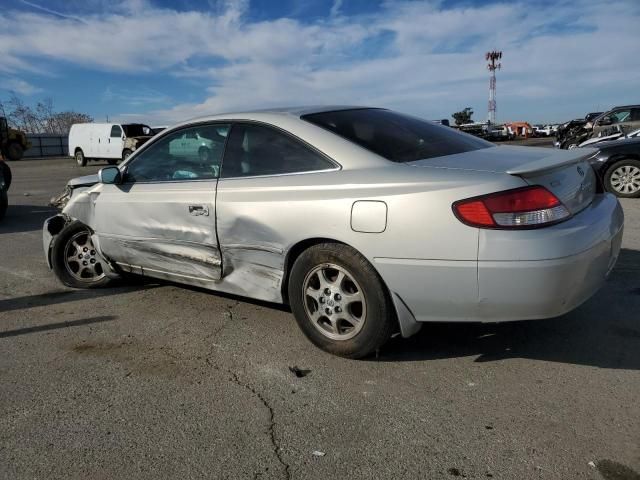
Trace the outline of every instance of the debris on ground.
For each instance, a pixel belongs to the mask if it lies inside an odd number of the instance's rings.
[[[323,457],[327,454],[325,452],[319,451],[317,450],[312,452],[312,455],[319,457]]]
[[[298,378],[302,378],[308,375],[311,371],[312,370],[306,369],[301,369],[296,366],[292,366],[294,367],[289,367],[289,370]]]

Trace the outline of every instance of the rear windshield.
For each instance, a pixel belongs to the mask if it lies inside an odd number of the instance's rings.
[[[467,152],[495,146],[491,143],[483,140],[431,122],[383,109],[352,109],[311,114],[302,116],[304,120],[331,131],[389,160],[396,162],[407,162]]]

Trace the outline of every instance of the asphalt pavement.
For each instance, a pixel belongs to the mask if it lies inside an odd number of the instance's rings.
[[[54,210],[46,206],[51,196],[60,192],[69,178],[95,172],[106,163],[81,168],[68,158],[11,162],[14,177],[7,216],[0,225],[0,479],[157,479],[161,478],[282,479],[487,479],[577,479],[638,480],[640,468],[640,200],[623,200],[626,224],[621,257],[605,288],[579,309],[561,318],[494,325],[428,325],[413,339],[394,338],[376,357],[361,361],[344,360],[319,351],[304,338],[286,308],[165,283],[135,281],[104,290],[84,291],[64,288],[47,268],[42,251],[41,224]]]

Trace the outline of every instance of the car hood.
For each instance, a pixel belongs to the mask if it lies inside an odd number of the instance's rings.
[[[94,174],[90,175],[79,177],[74,178],[70,180],[67,185],[73,188],[82,187],[86,187],[94,185],[98,183],[98,174]]]
[[[513,146],[509,145],[491,147],[463,153],[426,159],[407,163],[415,167],[443,168],[511,174],[516,175],[555,168],[571,164],[594,154],[597,150],[586,148],[567,150],[562,150],[539,147]]]

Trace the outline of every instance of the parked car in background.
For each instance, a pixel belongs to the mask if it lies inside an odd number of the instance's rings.
[[[109,164],[115,164],[119,161],[125,159],[150,139],[154,134],[151,128],[143,124],[82,123],[72,125],[69,134],[68,144],[69,148],[69,155],[73,157],[79,166],[86,166],[88,160],[107,160]]]
[[[153,135],[156,135],[160,133],[168,128],[167,126],[152,126],[151,129]]]
[[[398,330],[406,337],[416,333],[424,321],[489,322],[556,317],[577,307],[597,291],[615,264],[622,240],[623,212],[614,195],[596,192],[596,175],[586,160],[589,152],[579,149],[569,152],[530,147],[500,146],[425,120],[382,109],[343,107],[313,107],[209,116],[178,125],[155,137],[121,165],[103,168],[98,175],[70,181],[62,213],[47,220],[42,231],[46,259],[62,284],[79,288],[102,287],[124,272],[159,278],[267,301],[289,304],[301,329],[314,344],[334,354],[355,358],[372,354]],[[212,147],[206,161],[172,153],[172,143],[188,138],[226,144]]]
[[[610,135],[593,137],[585,141],[578,146],[583,147],[589,146],[594,147],[598,143],[610,141],[615,140],[624,140],[626,139],[640,137],[640,129],[628,133],[618,132]]]
[[[592,132],[591,136],[607,135],[621,132],[625,133],[640,129],[640,105],[632,105],[628,106],[618,106],[594,119],[592,124],[587,126],[587,128],[591,127]]]
[[[598,143],[589,147],[598,148],[597,152],[590,157],[589,161],[600,177],[606,190],[620,197],[633,198],[640,198],[640,136],[635,136],[631,138],[609,141]]]
[[[584,142],[594,137],[599,137],[613,135],[620,132],[627,133],[640,128],[640,105],[617,106],[607,112],[597,115],[594,113],[587,115],[583,124],[577,124],[569,128],[563,129],[561,136],[557,136],[556,146],[565,149],[570,149],[575,148]]]
[[[5,216],[8,206],[8,191],[11,184],[12,179],[12,175],[11,170],[8,164],[4,161],[0,159],[0,220]]]
[[[541,128],[538,129],[538,133],[542,136],[548,137],[554,135],[557,129],[557,126],[550,125],[546,125]]]

